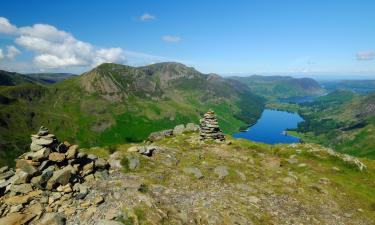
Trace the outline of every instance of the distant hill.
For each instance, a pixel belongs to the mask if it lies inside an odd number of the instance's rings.
[[[73,77],[77,75],[66,73],[41,73],[23,74],[1,70],[0,71],[0,86],[14,86],[24,84],[39,84],[46,85],[56,83]]]
[[[338,90],[339,89],[350,90],[360,94],[368,94],[372,92],[375,92],[375,80],[340,80],[338,81],[324,81],[320,82],[323,87],[330,91]]]
[[[24,75],[19,73],[4,71],[5,70],[0,70],[0,86],[14,86],[24,84],[30,84],[34,83],[35,84],[39,82],[35,79]]]
[[[245,84],[255,93],[259,95],[263,96],[267,98],[283,98],[296,97],[313,96],[323,94],[325,91],[318,82],[310,78],[295,78],[287,76],[267,76],[254,75],[246,77],[230,77]]]
[[[303,140],[310,141],[333,147],[338,151],[353,155],[375,159],[375,144],[374,140],[375,134],[375,93],[367,96],[360,96],[352,91],[342,90],[337,90],[325,96],[317,98],[314,102],[303,104],[299,112],[306,120],[299,125],[298,131],[303,133]]]
[[[59,82],[73,77],[77,75],[75,75],[70,73],[32,73],[30,74],[25,74],[25,76],[32,78],[43,84],[51,84]]]
[[[0,161],[7,162],[26,149],[29,142],[29,134],[41,125],[45,125],[54,130],[59,137],[78,143],[82,146],[105,145],[114,145],[120,143],[142,141],[151,132],[171,127],[175,125],[199,120],[202,114],[210,108],[218,113],[220,125],[226,133],[231,133],[256,121],[259,117],[264,106],[263,99],[253,94],[247,86],[237,81],[225,79],[213,74],[203,74],[190,67],[177,63],[160,63],[142,67],[132,67],[123,65],[106,63],[99,66],[79,76],[75,76],[57,83],[46,86],[31,82],[0,88],[0,150]]]

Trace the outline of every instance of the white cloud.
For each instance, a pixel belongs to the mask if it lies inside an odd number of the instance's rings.
[[[4,50],[0,49],[0,59],[1,61],[4,57],[3,51]]]
[[[11,35],[15,42],[16,46],[11,45],[7,47],[7,51],[1,49],[0,59],[8,59],[0,61],[0,68],[20,72],[35,72],[46,71],[61,72],[66,71],[78,73],[91,68],[105,62],[121,63],[125,63],[136,66],[149,64],[154,62],[171,61],[182,61],[135,51],[126,51],[121,48],[103,48],[95,46],[93,44],[76,39],[71,33],[59,29],[51,25],[45,24],[35,24],[30,26],[18,27],[10,23],[6,18],[0,17],[0,33]],[[21,49],[23,53],[26,50],[32,53],[32,61],[27,57],[21,61],[14,58],[21,53]],[[171,42],[180,42],[180,37],[166,36],[165,40]],[[145,13],[142,17],[146,20],[155,19],[154,16]]]
[[[11,33],[16,35],[15,43],[22,47],[35,53],[33,61],[36,65],[42,68],[56,68],[77,66],[92,67],[104,62],[115,62],[119,63],[124,62],[123,50],[120,48],[98,48],[89,43],[78,40],[70,33],[60,30],[53,26],[46,24],[34,24],[33,26],[17,27],[9,23],[9,21],[5,18],[0,17],[0,23],[2,20],[4,25],[0,28],[0,32],[7,33]],[[8,48],[7,58],[11,59],[21,52],[13,46],[13,47]]]
[[[357,60],[373,60],[375,57],[375,51],[361,51],[363,52],[358,52],[356,55]]]
[[[12,60],[13,59],[18,55],[21,54],[21,51],[14,46],[12,44],[11,46],[7,46],[7,54],[6,56],[7,58]]]
[[[181,41],[181,38],[177,36],[167,35],[166,35],[162,37],[162,40],[166,42],[173,43],[177,43]]]
[[[119,48],[111,48],[107,49],[98,49],[96,52],[96,57],[93,64],[98,65],[105,62],[115,62],[121,60],[121,61],[125,61],[125,58],[123,49]]]
[[[8,19],[4,18],[5,17],[0,17],[0,33],[12,34],[17,32],[17,27],[11,24]]]
[[[154,20],[157,18],[153,15],[148,13],[145,13],[143,14],[138,18],[142,21],[149,21]]]

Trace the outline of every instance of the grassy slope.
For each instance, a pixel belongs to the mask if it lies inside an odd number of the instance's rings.
[[[255,224],[286,224],[286,219],[304,224],[308,221],[302,221],[306,214],[315,218],[314,224],[334,224],[338,217],[345,218],[344,214],[349,214],[348,223],[359,224],[358,220],[369,220],[366,224],[372,224],[375,220],[374,211],[375,195],[373,191],[375,187],[375,163],[371,160],[364,160],[369,169],[365,172],[361,172],[337,158],[328,155],[321,146],[311,144],[277,145],[267,145],[239,139],[235,140],[230,138],[232,145],[219,144],[210,142],[199,143],[197,134],[185,134],[179,136],[158,141],[154,145],[169,149],[167,153],[171,157],[179,158],[178,164],[166,166],[157,152],[152,161],[146,157],[141,157],[141,167],[134,171],[124,170],[132,176],[140,177],[148,187],[155,186],[161,186],[172,189],[171,193],[179,194],[182,196],[164,196],[167,198],[184,199],[192,193],[203,195],[210,193],[216,198],[220,198],[221,204],[209,206],[213,211],[222,216],[222,209],[232,210],[244,216]],[[199,168],[204,175],[203,179],[198,180],[191,176],[184,176],[183,169],[188,166]],[[212,170],[217,166],[227,166],[229,174],[224,180],[220,181],[218,190],[217,177]],[[101,148],[92,148],[85,151],[107,157],[110,150]],[[248,194],[261,198],[260,202],[248,204],[243,204],[241,197],[249,198]],[[115,149],[125,156],[131,154],[126,149],[132,145],[120,145]],[[194,205],[195,208],[212,201],[211,196],[201,200],[197,198]],[[169,204],[178,209],[185,206],[169,200]],[[290,184],[284,183],[287,177],[295,179],[296,183]],[[319,180],[324,177],[329,179],[329,184],[322,184]],[[240,171],[248,178],[243,180],[236,171]],[[159,206],[162,210],[166,203],[161,201]],[[247,189],[235,189],[239,186],[250,187]],[[294,204],[298,204],[298,212],[294,213],[296,209]],[[144,208],[147,220],[148,209]],[[291,163],[291,157],[297,162]],[[185,212],[190,208],[183,208]],[[225,204],[229,204],[227,209]],[[250,190],[249,194],[246,190]]]

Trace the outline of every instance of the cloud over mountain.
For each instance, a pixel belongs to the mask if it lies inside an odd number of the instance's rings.
[[[125,61],[125,57],[121,48],[99,48],[87,42],[81,41],[77,39],[71,34],[65,31],[57,29],[56,27],[46,24],[35,24],[31,26],[17,27],[11,24],[7,18],[0,17],[0,33],[2,33],[15,36],[15,43],[20,46],[35,53],[34,59],[33,60],[36,65],[42,68],[54,68],[74,66],[95,66],[104,62],[114,62],[121,63]],[[21,52],[14,46],[9,46],[7,56],[10,60],[14,57]]]

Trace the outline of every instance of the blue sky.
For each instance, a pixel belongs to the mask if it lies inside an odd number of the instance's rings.
[[[2,2],[0,9],[0,68],[21,72],[60,71],[80,73],[104,62],[114,62],[132,65],[141,65],[164,61],[179,61],[206,73],[211,72],[227,75],[268,74],[313,75],[317,76],[338,75],[375,76],[375,0],[319,0],[303,1],[299,0],[219,1],[178,0],[104,1],[57,1],[35,0]]]

